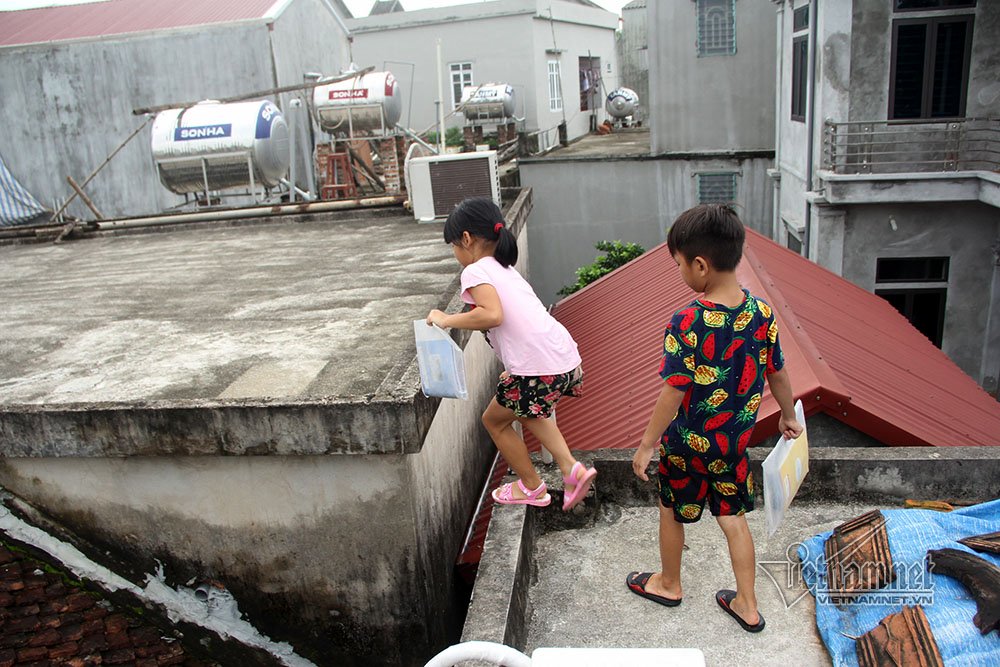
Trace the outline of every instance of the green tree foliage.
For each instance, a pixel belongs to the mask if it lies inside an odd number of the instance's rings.
[[[646,250],[641,246],[634,243],[624,243],[620,240],[612,241],[605,240],[597,243],[594,248],[606,254],[597,256],[594,263],[582,266],[576,272],[577,280],[575,284],[566,286],[559,290],[558,294],[564,296],[574,293],[592,282],[643,254]]]
[[[463,146],[464,142],[462,130],[460,127],[451,127],[446,130],[445,137],[445,146]],[[436,131],[432,131],[427,133],[425,140],[432,145],[436,145],[438,141],[438,135]]]

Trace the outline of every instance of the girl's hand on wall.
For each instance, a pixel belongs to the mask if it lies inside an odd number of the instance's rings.
[[[426,321],[428,325],[436,325],[442,328],[447,328],[444,322],[448,315],[442,311],[437,309],[432,309],[427,316]]]

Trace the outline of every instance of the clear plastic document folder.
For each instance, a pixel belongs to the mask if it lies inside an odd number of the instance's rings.
[[[423,320],[414,320],[413,325],[416,342],[417,356],[423,394],[430,397],[468,398],[463,352],[447,332],[437,326],[429,325]]]
[[[782,436],[763,463],[765,516],[768,535],[773,535],[783,519],[785,512],[795,495],[809,469],[809,459],[807,433],[802,402],[797,400],[794,407],[797,420],[803,425],[803,431],[799,437],[794,440],[789,440]]]

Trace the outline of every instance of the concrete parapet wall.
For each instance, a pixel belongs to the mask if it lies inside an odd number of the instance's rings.
[[[321,665],[422,665],[430,655],[456,640],[464,605],[453,568],[494,452],[479,417],[495,388],[499,366],[491,348],[479,333],[456,332],[466,365],[469,400],[427,398],[421,395],[413,342],[384,349],[370,343],[366,354],[385,354],[389,370],[372,381],[373,392],[356,398],[288,397],[282,399],[141,401],[125,404],[7,405],[0,417],[5,456],[0,459],[0,485],[86,542],[93,557],[127,562],[132,578],[140,580],[162,562],[169,583],[184,584],[192,578],[218,580],[232,592],[248,619],[274,641],[288,641],[299,654]],[[531,191],[523,189],[504,211],[527,261],[525,225],[531,208]],[[417,296],[415,309],[460,305],[456,264],[443,292]],[[396,327],[410,327],[409,318],[397,314]],[[341,363],[344,376],[357,370]],[[366,222],[370,241],[376,225]]]
[[[1000,497],[1000,448],[992,447],[811,447],[810,452],[810,469],[796,497],[800,499],[883,502],[901,502],[907,498],[927,500],[951,499],[971,503]],[[603,483],[597,488],[607,499],[620,504],[645,504],[656,500],[656,485],[642,482],[633,475],[631,468],[632,450],[604,450],[591,455]],[[762,493],[762,463],[772,448],[755,447],[748,450],[758,495]],[[655,478],[655,458],[648,475]]]
[[[494,386],[498,370],[493,353],[481,336],[473,336],[464,346],[471,400],[442,400],[433,415],[418,453],[353,456],[298,455],[81,457],[4,458],[0,463],[0,484],[99,547],[121,555],[140,571],[153,572],[154,558],[166,563],[167,578],[181,584],[193,577],[217,579],[231,590],[250,619],[275,641],[290,641],[299,653],[322,665],[421,665],[427,654],[450,640],[462,612],[456,602],[453,564],[475,503],[479,481],[493,457],[493,449],[479,423],[479,414]]]

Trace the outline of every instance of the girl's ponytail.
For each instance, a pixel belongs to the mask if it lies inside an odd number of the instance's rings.
[[[463,200],[450,214],[445,223],[443,232],[445,243],[454,243],[462,237],[462,233],[467,231],[472,235],[491,241],[495,241],[494,258],[504,267],[512,266],[517,263],[518,255],[517,240],[507,227],[501,211],[490,197],[476,197]]]
[[[497,235],[497,242],[494,251],[494,257],[502,266],[507,267],[514,265],[517,261],[518,255],[517,239],[514,236],[507,228],[505,222],[498,222],[493,226]]]

